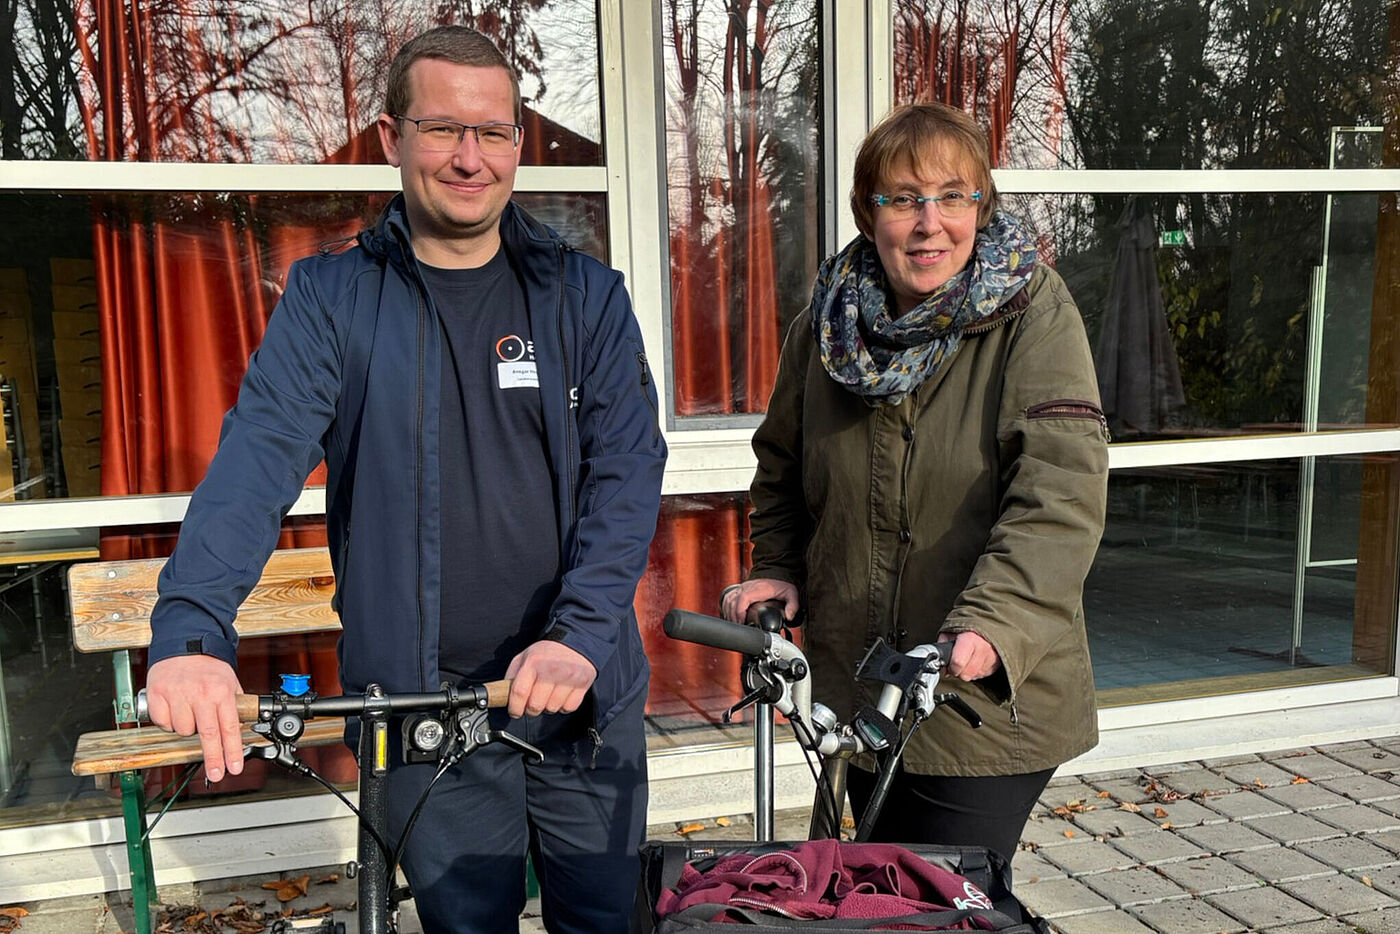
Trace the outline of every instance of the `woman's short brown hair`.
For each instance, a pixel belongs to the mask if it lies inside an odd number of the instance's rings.
[[[955,161],[967,160],[975,176],[969,181],[983,192],[978,209],[978,228],[986,226],[996,208],[997,196],[991,174],[989,147],[985,133],[967,113],[940,103],[916,103],[895,108],[872,129],[861,144],[854,165],[850,204],[858,229],[867,237],[872,237],[874,210],[869,198],[888,182],[893,170],[902,162],[907,162],[917,170],[948,152]]]

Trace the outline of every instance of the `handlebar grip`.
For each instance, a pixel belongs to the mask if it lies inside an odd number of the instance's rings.
[[[770,634],[759,629],[717,618],[679,609],[673,609],[664,617],[663,628],[668,637],[750,656],[761,656],[766,652],[771,642]]]
[[[481,685],[487,691],[488,707],[493,708],[507,707],[513,681],[509,678],[491,682]]]
[[[239,721],[243,723],[256,723],[259,718],[259,696],[254,694],[237,694],[235,700]]]

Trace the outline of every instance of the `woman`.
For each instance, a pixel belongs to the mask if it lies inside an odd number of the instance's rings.
[[[789,619],[803,607],[816,696],[845,719],[877,692],[853,681],[854,664],[877,637],[901,650],[936,640],[957,640],[942,687],[958,691],[984,719],[978,731],[943,707],[912,739],[876,826],[875,840],[987,845],[1011,859],[1029,813],[1057,765],[1093,747],[1097,740],[1094,692],[1082,611],[1082,588],[1102,531],[1106,496],[1107,433],[1082,320],[1061,278],[1040,264],[1028,229],[998,208],[985,135],[966,114],[935,103],[893,110],[865,139],[857,156],[850,202],[861,235],[819,269],[811,304],[787,334],[767,415],[753,440],[759,466],[751,488],[753,563],[750,579],[725,591],[723,613],[739,622],[754,601],[780,600]],[[874,775],[853,767],[847,780],[858,816],[873,791]]]

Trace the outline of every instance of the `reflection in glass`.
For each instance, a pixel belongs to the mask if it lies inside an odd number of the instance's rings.
[[[1394,332],[1400,273],[1385,242],[1399,203],[1395,192],[1346,194],[1014,195],[1004,198],[1005,208],[1029,220],[1038,231],[1042,258],[1062,273],[1084,318],[1115,440],[1124,441],[1304,430],[1314,410],[1320,429],[1400,425],[1394,410],[1400,401],[1386,344],[1371,337]]]
[[[375,122],[383,106],[386,75],[393,53],[409,38],[432,26],[458,21],[473,25],[495,40],[521,78],[526,131],[522,157],[526,164],[601,165],[596,0],[499,5],[475,15],[472,4],[398,3],[389,17],[378,3],[296,3],[278,0],[232,5],[209,2],[104,4],[83,0],[65,17],[62,5],[18,3],[13,42],[0,49],[0,84],[17,92],[0,137],[5,159],[333,163],[383,162]]]
[[[374,220],[389,194],[211,194],[165,195],[0,194],[0,396],[10,460],[0,456],[0,499],[186,492],[200,480],[216,445],[223,413],[233,404],[242,375],[285,283],[291,262],[314,253],[322,243],[349,237]],[[606,259],[606,214],[603,194],[527,194],[519,200],[557,227],[580,249]]]
[[[937,100],[969,111],[989,130],[997,166],[1020,168],[1206,169],[1213,168],[1320,168],[1328,165],[1329,126],[1385,123],[1395,118],[1386,93],[1394,87],[1390,2],[1335,0],[1279,7],[1271,15],[1242,0],[1204,4],[1190,0],[1117,0],[1008,4],[995,0],[896,0],[894,7],[895,101]]]
[[[806,303],[819,257],[818,218],[818,6],[816,0],[776,4],[722,3],[704,0],[678,0],[664,4],[667,142],[675,415],[679,416],[761,412],[772,389],[782,329]]]
[[[1119,470],[1110,474],[1109,517],[1103,541],[1086,585],[1085,608],[1097,685],[1107,703],[1123,703],[1302,684],[1387,673],[1394,622],[1394,580],[1381,572],[1396,535],[1393,521],[1382,531],[1383,541],[1367,537],[1368,512],[1380,491],[1397,478],[1395,455],[1316,458],[1316,470],[1308,482],[1298,459]],[[1318,521],[1308,533],[1299,506],[1308,497]],[[1302,542],[1309,541],[1313,560],[1304,567]]]

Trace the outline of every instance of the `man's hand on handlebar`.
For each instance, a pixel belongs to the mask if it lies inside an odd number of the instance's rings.
[[[237,776],[243,769],[243,745],[235,697],[243,692],[233,668],[220,659],[202,654],[166,657],[149,668],[146,681],[147,703],[151,722],[161,728],[187,737],[199,733],[207,777],[212,782],[220,782],[226,771]]]
[[[543,713],[571,712],[578,709],[597,675],[596,669],[584,656],[561,642],[539,641],[530,645],[512,660],[506,672],[506,679],[513,679],[508,707],[511,718],[525,715],[536,716]]]
[[[721,611],[723,616],[732,622],[745,623],[748,609],[752,604],[770,601],[780,601],[783,605],[784,620],[792,621],[801,607],[797,587],[791,583],[775,579],[755,578],[726,589],[721,598]]]
[[[953,636],[955,643],[951,659],[946,670],[950,676],[968,681],[984,678],[996,672],[1001,666],[1001,661],[996,651],[986,639],[976,633],[968,631],[943,634]]]

